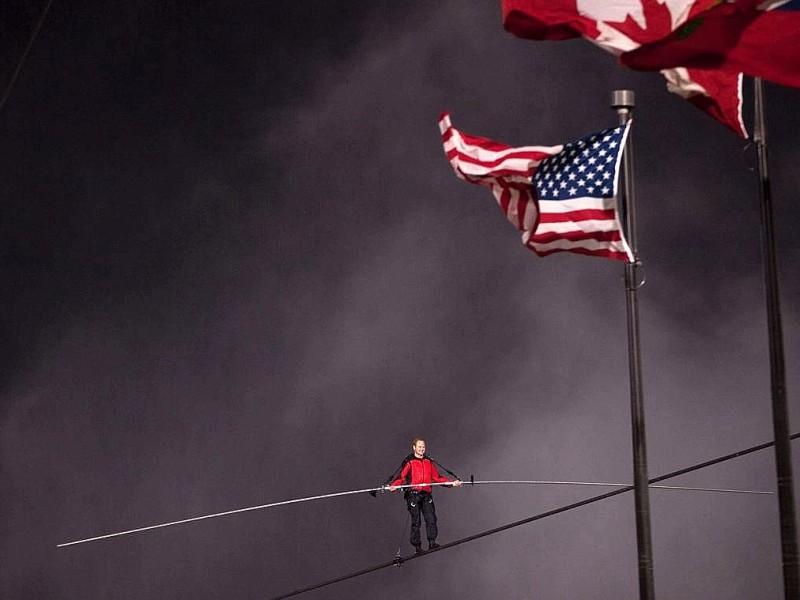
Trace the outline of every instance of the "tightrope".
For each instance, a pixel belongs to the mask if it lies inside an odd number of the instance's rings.
[[[442,545],[432,552],[420,554],[413,554],[407,557],[394,558],[394,560],[342,575],[335,578],[273,597],[269,600],[281,600],[374,572],[386,568],[398,567],[408,561],[418,559],[467,543],[555,515],[560,514],[634,490],[632,486],[627,486],[571,504],[567,505],[485,531]],[[650,484],[669,479],[725,462],[774,446],[774,442],[768,442],[745,449],[665,474],[649,480]],[[791,441],[800,437],[800,432],[790,435]]]

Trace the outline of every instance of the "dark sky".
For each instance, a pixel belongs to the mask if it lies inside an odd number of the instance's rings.
[[[532,43],[505,34],[497,2],[97,2],[56,0],[0,118],[2,319],[0,323],[0,592],[3,598],[102,599],[262,599],[390,560],[404,538],[405,508],[400,495],[359,495],[265,510],[58,549],[56,543],[274,501],[379,485],[422,434],[432,455],[465,478],[631,481],[630,421],[623,266],[618,262],[567,254],[540,259],[524,248],[487,190],[458,181],[444,157],[437,126],[439,112],[450,108],[455,127],[513,144],[555,145],[617,123],[608,98],[613,89],[636,90],[635,167],[639,246],[647,281],[639,294],[650,475],[655,476],[772,439],[768,354],[756,176],[744,142],[665,89],[660,75],[628,71],[587,42]],[[638,591],[633,500],[628,494],[311,593],[307,598],[633,598]],[[651,498],[656,593],[660,598],[778,599],[782,590],[776,497],[653,490]],[[800,91],[767,84],[766,95],[791,423],[800,431],[797,397],[800,388],[800,170]],[[436,492],[443,543],[594,495],[607,488],[478,486]],[[671,481],[678,485],[775,490],[774,457],[768,450]],[[42,6],[39,2],[9,0],[0,8],[2,81],[8,81]],[[746,121],[751,123],[751,83],[745,81]]]

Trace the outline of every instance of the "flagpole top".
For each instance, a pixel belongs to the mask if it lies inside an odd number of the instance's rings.
[[[635,105],[635,93],[631,90],[614,90],[611,95],[611,108],[619,110],[620,109],[632,109]]]

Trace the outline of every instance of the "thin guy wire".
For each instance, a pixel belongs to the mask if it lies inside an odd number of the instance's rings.
[[[474,485],[487,484],[517,484],[540,485],[562,485],[585,486],[608,487],[627,487],[633,484],[625,483],[564,481],[514,480],[493,481],[475,481]],[[700,491],[726,493],[750,494],[761,495],[775,495],[774,491],[749,490],[721,488],[655,485],[649,485],[648,487],[656,489],[691,491]],[[465,482],[464,485],[472,485],[470,482]]]
[[[0,112],[1,112],[21,70],[29,52],[30,51],[52,3],[52,0],[48,0],[48,1],[30,37],[27,45],[4,92],[2,99],[0,101]]]
[[[401,557],[401,550],[406,534],[406,529],[410,519],[410,512],[408,512],[405,519],[401,535],[400,540],[396,553],[396,557]]]

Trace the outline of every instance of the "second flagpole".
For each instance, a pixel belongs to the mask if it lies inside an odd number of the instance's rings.
[[[764,111],[763,84],[760,78],[754,80],[754,139],[758,154],[758,168],[761,211],[761,235],[767,311],[771,388],[777,481],[785,600],[797,600],[800,596],[800,586],[793,478],[785,368],[774,227],[773,218],[771,186],[768,169],[765,116]]]
[[[627,306],[627,319],[631,406],[633,466],[640,600],[655,600],[648,481],[648,473],[640,353],[637,294],[640,284],[637,279],[637,271],[640,264],[637,256],[633,169],[633,148],[632,135],[628,135],[623,160],[623,185],[625,228],[628,243],[635,260],[625,264],[625,282]],[[631,119],[635,101],[633,90],[614,90],[611,99],[611,108],[617,112],[620,124],[624,125]]]

